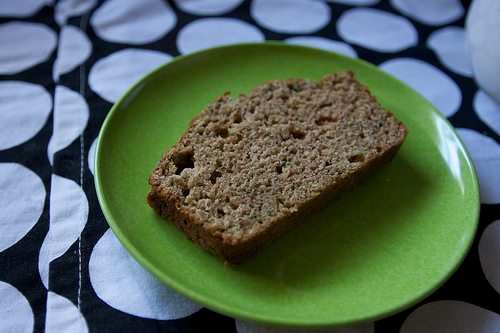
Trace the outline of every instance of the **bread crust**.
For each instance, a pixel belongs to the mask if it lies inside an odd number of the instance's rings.
[[[352,72],[347,71],[328,75],[319,82],[297,79],[267,82],[256,87],[247,95],[232,99],[228,93],[221,95],[200,114],[192,119],[186,131],[175,145],[168,149],[149,178],[151,190],[146,199],[154,211],[174,225],[199,246],[217,256],[229,264],[238,264],[247,260],[270,243],[328,206],[345,193],[367,178],[373,170],[390,162],[396,155],[409,131],[390,111],[383,109],[366,87],[357,82]],[[266,129],[270,137],[257,136],[252,140],[229,134],[232,129],[251,137],[257,130]],[[247,105],[258,101],[258,107],[250,113],[244,112]],[[258,120],[257,110],[268,113],[265,123]],[[268,185],[245,189],[246,184],[259,184],[259,181]],[[203,147],[206,142],[224,145],[221,153],[219,146]],[[258,150],[257,140],[262,140],[264,153]],[[345,117],[349,118],[349,126],[339,124]],[[263,156],[269,161],[262,165],[258,158]],[[309,171],[308,173],[292,172],[292,168]],[[337,137],[328,137],[329,131],[336,132]],[[295,115],[293,109],[298,105],[302,108]],[[307,120],[298,121],[299,117],[311,117]],[[279,138],[270,143],[272,134]],[[260,181],[257,170],[263,169]],[[260,207],[250,206],[254,200]],[[281,194],[292,193],[281,199]],[[249,126],[258,123],[258,129]],[[278,113],[287,112],[286,118]],[[273,116],[280,118],[268,120]],[[301,191],[306,194],[297,195]]]

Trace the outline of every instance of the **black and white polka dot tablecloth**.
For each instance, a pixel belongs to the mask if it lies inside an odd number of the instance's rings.
[[[278,40],[330,50],[368,61],[405,82],[429,100],[455,127],[469,150],[477,170],[481,194],[481,213],[477,235],[467,258],[449,281],[424,301],[394,316],[358,326],[326,330],[335,332],[500,332],[500,106],[475,84],[466,46],[465,21],[469,3],[457,0],[336,0],[320,1],[298,0],[16,0],[0,0],[0,332],[92,332],[185,331],[284,332],[288,330],[246,323],[213,312],[179,295],[157,281],[131,258],[108,227],[98,203],[93,180],[93,157],[96,137],[104,119],[114,102],[140,77],[177,56],[221,44]]]

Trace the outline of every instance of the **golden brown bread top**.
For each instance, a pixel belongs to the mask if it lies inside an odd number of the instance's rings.
[[[194,221],[230,243],[235,243],[258,232],[277,219],[285,217],[296,211],[300,205],[347,175],[362,164],[378,156],[389,148],[402,143],[408,133],[407,128],[388,111],[382,108],[365,86],[359,84],[352,73],[347,71],[326,76],[319,82],[300,79],[289,79],[281,81],[272,81],[258,86],[245,96],[233,98],[227,93],[219,97],[200,114],[192,120],[186,132],[173,147],[166,151],[149,181],[156,193],[162,196]]]

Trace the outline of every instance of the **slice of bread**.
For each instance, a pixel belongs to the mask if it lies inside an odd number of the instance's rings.
[[[393,159],[408,133],[406,126],[380,105],[365,86],[358,83],[352,72],[346,71],[326,76],[319,82],[300,79],[289,79],[261,84],[249,92],[234,99],[227,93],[219,97],[191,121],[187,130],[175,145],[166,151],[149,179],[152,188],[147,198],[149,205],[159,214],[184,232],[186,236],[204,249],[211,252],[229,264],[237,264],[246,260],[271,242],[322,209],[368,176],[371,171]]]

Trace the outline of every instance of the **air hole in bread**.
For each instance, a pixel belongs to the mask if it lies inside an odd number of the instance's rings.
[[[183,191],[183,196],[186,197],[190,194],[190,189],[189,188]]]
[[[350,157],[349,160],[350,163],[363,162],[365,159],[365,155],[363,153],[359,153]]]
[[[212,184],[215,184],[216,183],[217,179],[218,178],[222,176],[221,172],[218,170],[214,170],[211,174],[211,175],[210,179]]]
[[[276,171],[278,174],[282,174],[283,170],[282,169],[282,165],[280,165],[276,167]]]
[[[171,158],[174,164],[177,168],[176,172],[176,175],[180,175],[183,170],[189,168],[194,168],[194,152],[191,150],[185,150],[187,151],[183,151],[176,153],[174,153]]]
[[[243,120],[242,115],[238,113],[231,116],[231,118],[232,122],[238,124],[236,123],[241,123]]]
[[[217,135],[223,138],[227,138],[229,134],[229,132],[227,128],[223,126],[217,126],[214,130]]]
[[[298,129],[292,129],[290,132],[293,138],[303,140],[305,136],[305,132],[302,131]]]
[[[217,215],[220,217],[222,217],[226,215],[224,211],[223,210],[219,208],[218,210],[217,208]]]

